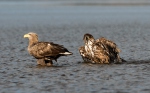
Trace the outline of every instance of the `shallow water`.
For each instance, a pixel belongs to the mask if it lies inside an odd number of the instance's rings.
[[[149,93],[150,89],[150,72],[149,74],[150,68],[150,42],[149,44],[150,38],[150,16],[150,6],[83,6],[70,6],[59,5],[54,6],[49,3],[34,3],[10,2],[8,3],[4,2],[0,4],[0,58],[1,56],[0,63],[0,93],[43,93],[47,92],[56,93],[120,93]],[[83,61],[78,52],[78,47],[83,45],[82,37],[86,33],[91,33],[96,38],[102,37],[102,36],[114,41],[118,46],[122,50],[120,55],[124,59],[128,61],[123,64],[112,64],[108,65],[83,63]],[[48,41],[53,42],[64,45],[68,50],[74,53],[74,55],[66,57],[62,57],[55,62],[54,67],[40,67],[36,66],[36,60],[28,54],[26,49],[28,44],[28,40],[23,38],[23,35],[31,31],[39,34],[40,41]]]

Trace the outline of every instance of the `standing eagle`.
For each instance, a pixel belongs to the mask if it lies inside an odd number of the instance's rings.
[[[122,61],[122,60],[119,55],[120,50],[114,42],[106,39],[103,37],[96,40],[94,38],[92,35],[87,33],[86,35],[85,33],[83,40],[84,40],[84,44],[86,45],[80,47],[79,50],[80,55],[81,55],[84,61],[89,61],[93,63],[121,63]]]
[[[64,56],[71,55],[73,54],[70,52],[65,48],[61,45],[55,44],[52,42],[39,42],[38,39],[38,35],[35,33],[31,32],[29,33],[24,35],[24,38],[28,38],[29,40],[28,50],[29,54],[36,58],[37,59],[37,63],[38,65],[47,66],[52,66],[53,63],[52,60],[58,61],[57,60],[60,56]]]

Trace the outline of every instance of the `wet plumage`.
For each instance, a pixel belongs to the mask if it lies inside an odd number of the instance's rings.
[[[84,46],[82,46],[79,48],[79,52],[82,57],[84,61],[89,61],[93,63],[121,63],[122,61],[122,60],[119,55],[120,50],[119,49],[115,43],[114,42],[107,39],[103,37],[96,40],[94,38],[91,34],[85,34],[83,39],[84,41]]]
[[[50,66],[53,64],[52,60],[58,61],[56,60],[61,56],[65,56],[73,54],[70,52],[65,48],[61,45],[55,44],[52,42],[39,42],[38,39],[38,35],[35,33],[31,32],[29,33],[24,35],[24,37],[29,39],[28,51],[30,55],[31,55],[37,59],[37,64],[41,65],[45,65]]]

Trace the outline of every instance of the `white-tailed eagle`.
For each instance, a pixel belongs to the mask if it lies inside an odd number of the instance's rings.
[[[84,61],[88,61],[94,63],[121,63],[123,59],[120,58],[119,54],[120,50],[114,42],[107,39],[103,37],[96,40],[94,38],[92,35],[87,33],[88,34],[85,34],[83,39],[84,41],[84,46],[82,46],[79,48],[79,52],[82,57]]]
[[[55,44],[52,42],[39,42],[38,39],[38,35],[35,33],[31,32],[29,33],[24,35],[24,38],[28,38],[29,40],[28,50],[29,54],[36,58],[37,60],[37,64],[44,66],[52,66],[53,63],[52,60],[58,61],[57,60],[60,56],[64,56],[71,55],[73,54],[70,52],[65,48],[61,45],[57,44]]]

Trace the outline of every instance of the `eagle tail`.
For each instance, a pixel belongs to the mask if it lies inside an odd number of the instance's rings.
[[[62,53],[58,53],[65,56],[68,55],[72,55],[74,53],[69,52],[66,52]]]

